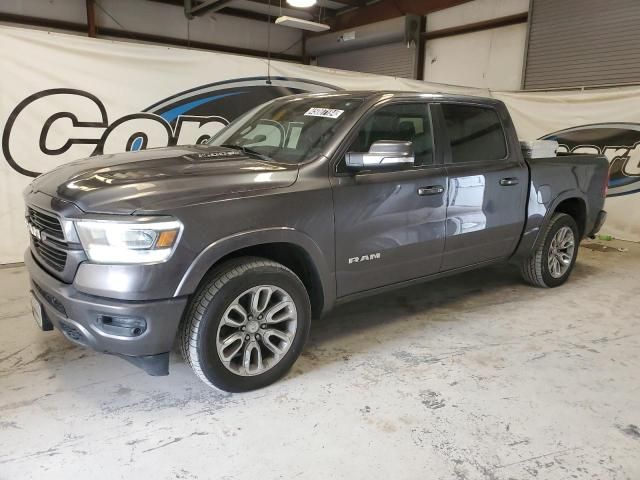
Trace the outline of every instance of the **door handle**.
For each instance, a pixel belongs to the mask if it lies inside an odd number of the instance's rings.
[[[434,185],[432,186],[422,187],[418,188],[418,195],[423,196],[440,194],[444,192],[444,187],[440,185]]]
[[[505,177],[507,178],[502,178],[499,182],[501,186],[513,186],[518,184],[519,182],[518,178],[514,177]]]

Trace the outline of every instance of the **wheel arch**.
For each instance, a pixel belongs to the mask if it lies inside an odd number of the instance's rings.
[[[175,297],[193,294],[209,271],[227,260],[244,256],[264,257],[282,264],[294,272],[301,279],[309,294],[314,318],[319,317],[331,308],[335,300],[335,281],[321,249],[309,236],[292,228],[277,228],[256,230],[237,234],[215,241],[200,252],[181,280],[174,294]]]
[[[516,250],[511,258],[511,261],[517,262],[528,257],[539,245],[543,238],[542,234],[545,230],[552,218],[554,213],[559,212],[566,213],[573,217],[572,213],[580,215],[579,219],[574,217],[579,228],[579,237],[583,238],[586,233],[586,226],[588,218],[587,204],[584,196],[579,190],[567,190],[558,195],[552,200],[545,204],[544,215],[537,213],[531,214],[531,199],[528,207],[529,211],[521,240]]]
[[[585,200],[576,196],[566,198],[558,203],[554,210],[554,213],[564,213],[570,216],[575,220],[578,227],[579,235],[580,240],[585,236],[587,217],[587,209]]]
[[[556,197],[550,204],[540,226],[536,240],[534,244],[534,248],[538,246],[540,241],[542,241],[542,235],[555,213],[565,213],[573,217],[578,225],[580,240],[584,236],[587,216],[586,201],[584,197],[579,191],[572,190],[564,192]],[[583,216],[580,219],[575,217],[572,213]]]

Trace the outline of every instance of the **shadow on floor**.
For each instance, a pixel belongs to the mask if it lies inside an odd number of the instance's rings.
[[[410,286],[382,294],[374,295],[338,306],[328,315],[312,322],[310,336],[302,355],[303,359],[313,357],[313,363],[299,361],[302,373],[334,360],[326,357],[318,358],[313,351],[321,350],[341,337],[365,332],[380,325],[394,323],[405,323],[402,328],[411,328],[412,322],[416,328],[420,322],[412,321],[416,316],[428,317],[430,311],[445,308],[472,309],[499,303],[503,303],[545,294],[546,289],[535,288],[524,283],[516,266],[506,264],[500,264]],[[574,282],[596,275],[597,268],[581,263],[577,263],[569,281]],[[176,342],[173,349],[172,363],[184,363]],[[368,348],[366,344],[361,344],[361,348]]]
[[[295,371],[289,374],[290,378],[341,359],[317,354],[328,347],[332,342],[344,336],[362,334],[381,325],[394,323],[403,324],[401,328],[416,328],[428,318],[429,312],[438,309],[453,309],[466,310],[519,300],[545,294],[545,289],[534,288],[524,283],[516,267],[508,264],[500,264],[439,279],[428,281],[382,294],[375,295],[338,306],[328,315],[312,323],[309,339],[300,359],[295,365]],[[581,263],[577,263],[570,281],[575,282],[596,274],[597,268]],[[171,367],[185,363],[176,339],[172,350]],[[368,348],[367,342],[379,343],[379,338],[363,336],[359,349]],[[66,348],[85,350],[70,344]],[[420,322],[414,318],[423,317]]]

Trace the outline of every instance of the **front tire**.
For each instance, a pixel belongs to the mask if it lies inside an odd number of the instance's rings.
[[[571,216],[563,213],[554,213],[543,234],[542,241],[530,257],[524,261],[521,267],[521,273],[524,279],[533,286],[548,288],[556,287],[566,282],[574,267],[577,257],[580,238],[577,224]]]
[[[310,326],[311,310],[308,294],[301,280],[290,270],[277,262],[255,257],[243,257],[226,263],[215,269],[204,280],[192,300],[181,325],[180,342],[182,354],[199,378],[209,385],[228,392],[240,392],[258,389],[273,383],[285,375],[300,354],[308,336]]]

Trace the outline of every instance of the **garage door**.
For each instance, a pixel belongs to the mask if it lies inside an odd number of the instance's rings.
[[[524,85],[524,89],[544,89],[549,88],[640,83],[640,36],[637,31],[640,24],[640,0],[532,0]]]
[[[419,17],[408,15],[357,27],[350,30],[334,31],[308,38],[306,44],[306,51],[309,56],[315,57],[315,61],[318,66],[412,79],[416,79],[417,57],[415,43],[408,47],[407,36],[420,31],[420,21]]]
[[[415,78],[415,47],[408,47],[402,42],[370,47],[349,51],[328,54],[317,57],[317,66],[364,72],[366,73],[395,76],[405,78]]]

